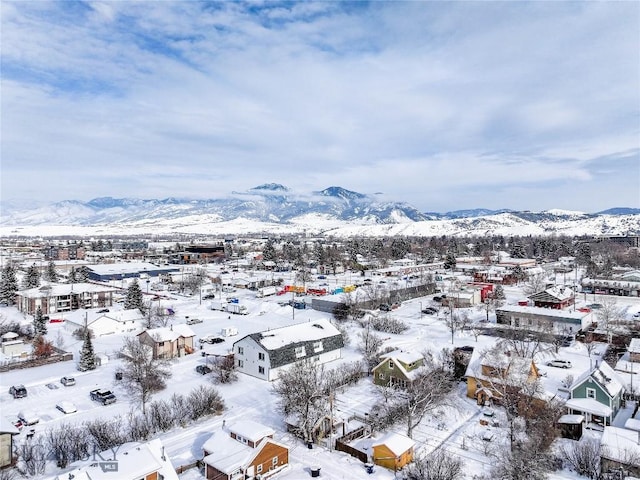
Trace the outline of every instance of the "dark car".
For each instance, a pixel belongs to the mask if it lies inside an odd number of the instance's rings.
[[[425,314],[432,315],[437,313],[438,311],[438,310],[432,307],[428,307],[424,309],[423,308],[422,313]]]
[[[105,309],[98,310],[97,313],[108,313],[110,310],[107,308],[103,308]]]
[[[27,389],[23,386],[25,385],[15,385],[10,387],[9,392],[14,398],[23,398],[27,396]]]
[[[387,304],[382,304],[379,306],[379,310],[382,311],[388,312],[391,311],[391,306]]]
[[[211,372],[212,371],[211,368],[205,365],[197,365],[196,368],[196,372],[202,375],[205,375]]]

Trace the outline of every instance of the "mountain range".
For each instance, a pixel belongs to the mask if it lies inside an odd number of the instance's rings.
[[[640,209],[619,207],[595,213],[552,210],[540,212],[481,209],[460,210],[442,213],[423,212],[404,202],[381,201],[378,195],[367,195],[336,186],[305,194],[294,192],[287,187],[276,183],[267,183],[242,192],[234,192],[227,198],[198,200],[184,198],[142,199],[102,197],[87,201],[67,200],[47,205],[27,206],[3,202],[0,220],[0,234],[4,235],[38,227],[42,231],[54,226],[79,228],[89,231],[127,230],[131,231],[208,233],[225,228],[231,233],[238,229],[245,233],[271,231],[292,232],[300,230],[348,235],[465,235],[501,232],[505,234],[640,235]]]

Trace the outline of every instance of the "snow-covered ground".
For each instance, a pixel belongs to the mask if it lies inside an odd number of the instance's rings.
[[[79,422],[95,418],[122,418],[137,406],[128,399],[115,377],[120,362],[115,355],[122,342],[121,335],[108,335],[94,339],[95,351],[110,356],[109,362],[92,372],[77,372],[73,362],[69,362],[3,373],[0,379],[0,400],[4,417],[15,415],[24,410],[33,410],[40,416],[40,422],[35,428],[37,434],[65,422]],[[290,446],[290,465],[278,478],[293,480],[309,477],[310,466],[320,467],[322,479],[395,478],[394,473],[377,466],[373,476],[366,473],[361,461],[321,445],[309,450],[301,441],[286,432],[270,383],[241,374],[237,383],[217,386],[226,404],[224,413],[160,435],[174,466],[185,465],[202,458],[202,445],[223,422],[230,424],[239,419],[250,419],[275,428],[276,439]],[[441,409],[425,419],[414,432],[418,454],[442,447],[465,462],[466,478],[471,479],[476,475],[488,474],[491,463],[489,451],[505,441],[504,421],[498,408],[489,426],[480,425],[484,409],[465,396],[466,386],[461,382],[455,408]],[[253,292],[238,290],[232,294],[248,307],[249,314],[236,316],[208,309],[210,300],[202,301],[197,297],[180,297],[160,301],[175,310],[174,323],[185,323],[186,317],[203,319],[202,323],[191,325],[198,338],[208,334],[217,334],[222,327],[232,326],[238,329],[239,335],[219,344],[204,346],[204,353],[226,353],[235,341],[250,333],[320,318],[327,318],[327,314],[311,310],[297,310],[277,304],[285,299],[282,295],[258,299]],[[409,331],[398,335],[384,334],[386,346],[421,352],[428,350],[438,352],[445,348],[468,345],[481,349],[489,347],[496,338],[481,336],[476,339],[471,332],[457,332],[452,342],[450,332],[438,316],[421,314],[420,309],[434,303],[429,296],[405,302],[390,314],[410,325]],[[172,367],[173,375],[166,390],[155,395],[154,399],[167,399],[174,393],[185,394],[210,380],[195,372],[195,367],[206,360],[199,350],[195,353],[176,360]],[[559,355],[571,361],[573,367],[567,370],[542,366],[548,390],[554,391],[568,374],[579,376],[598,356],[594,352],[590,358],[582,343],[560,349]],[[359,384],[338,393],[335,405],[347,414],[368,409],[376,395],[370,378],[363,378]],[[64,323],[50,324],[47,337],[77,355],[82,342],[75,339]],[[328,364],[327,368],[338,368],[340,363],[362,358],[357,350],[359,326],[351,323],[351,343],[343,352],[342,360]],[[114,405],[104,406],[90,400],[89,392],[97,387],[113,389],[118,399]],[[4,319],[31,322],[13,307],[1,307],[0,314]],[[8,390],[13,384],[24,384],[28,390],[28,397],[14,400]],[[64,415],[55,405],[64,399],[77,405],[78,412]],[[620,298],[630,315],[640,309],[640,299]],[[506,288],[508,299],[515,302],[524,296],[517,287]],[[75,386],[63,387],[58,380],[65,375],[73,375],[77,381]],[[201,479],[202,473],[193,468],[180,476],[185,479]],[[479,309],[468,309],[469,316],[476,319],[484,318],[485,312]],[[561,472],[549,477],[553,479],[576,479],[570,472]],[[47,475],[61,473],[51,461],[47,467]],[[83,311],[65,314],[66,319],[83,316]],[[494,432],[491,442],[482,440],[487,430]],[[347,278],[332,278],[324,281],[340,283]],[[26,427],[16,440],[22,443],[26,434]],[[577,301],[591,303],[593,296]],[[48,382],[57,385],[57,389],[47,388]],[[403,425],[397,425],[397,432],[404,433]],[[547,356],[556,356],[555,351],[548,350]]]

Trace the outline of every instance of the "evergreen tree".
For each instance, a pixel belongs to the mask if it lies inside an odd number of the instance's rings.
[[[91,339],[91,335],[89,329],[86,327],[85,332],[84,342],[80,354],[80,359],[78,367],[82,371],[92,370],[96,369],[96,362],[94,350]]]
[[[85,282],[88,280],[89,276],[89,271],[88,267],[84,266],[82,266],[78,268],[77,273],[77,278],[78,282]]]
[[[34,262],[30,267],[28,267],[27,271],[23,279],[22,284],[23,288],[26,289],[34,288],[40,286],[40,272]]]
[[[35,335],[45,335],[47,332],[47,323],[43,315],[41,308],[38,306],[35,313],[33,321],[33,326]]]
[[[445,259],[444,264],[444,268],[448,270],[451,269],[455,269],[456,265],[456,259],[454,254],[452,253],[448,253]]]
[[[68,280],[68,284],[69,283],[73,284],[78,282],[78,273],[75,268],[76,267],[72,266],[69,272]]]
[[[14,305],[16,294],[18,290],[18,283],[15,269],[12,264],[8,263],[3,269],[0,278],[0,301],[9,305]]]
[[[127,292],[124,304],[124,309],[138,309],[142,312],[144,311],[143,298],[143,294],[141,290],[137,280],[134,280],[130,285]]]
[[[276,253],[274,245],[272,240],[268,239],[263,249],[263,260],[266,261],[275,261],[276,259]]]
[[[47,267],[47,269],[45,275],[46,280],[50,282],[54,283],[58,281],[58,274],[56,270],[55,265],[53,261],[50,261]]]

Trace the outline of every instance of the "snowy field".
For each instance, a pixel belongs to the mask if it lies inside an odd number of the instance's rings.
[[[2,415],[11,416],[25,410],[37,411],[41,422],[35,427],[36,435],[63,422],[75,423],[95,418],[124,418],[129,411],[136,408],[114,377],[120,361],[114,356],[122,341],[121,335],[108,335],[94,339],[95,352],[109,356],[110,360],[95,371],[77,372],[74,361],[3,373],[0,380]],[[310,477],[310,466],[320,467],[322,479],[397,478],[393,472],[377,467],[373,475],[367,474],[359,460],[321,445],[309,450],[301,441],[286,433],[271,384],[245,375],[239,375],[239,380],[233,384],[216,386],[224,399],[227,408],[221,416],[207,418],[189,426],[164,433],[160,436],[175,467],[191,463],[202,458],[202,446],[215,430],[240,419],[250,419],[275,428],[276,439],[290,446],[290,466],[276,478],[294,480]],[[488,474],[492,461],[489,453],[506,441],[503,421],[499,408],[487,427],[480,424],[485,411],[466,395],[466,384],[460,383],[455,408],[439,409],[421,423],[414,432],[418,453],[441,448],[463,460],[467,479]],[[328,314],[311,310],[295,310],[288,306],[279,306],[286,296],[275,296],[257,299],[254,292],[240,290],[228,295],[239,297],[241,303],[248,307],[249,315],[233,315],[208,309],[210,300],[175,295],[169,300],[161,300],[162,304],[175,310],[174,323],[183,323],[189,318],[199,317],[203,322],[191,326],[197,338],[210,334],[218,334],[221,328],[231,326],[238,328],[239,335],[219,344],[205,346],[202,352],[220,354],[230,351],[233,342],[250,333],[320,318],[328,318]],[[386,346],[421,352],[467,345],[483,350],[493,344],[496,338],[481,336],[476,339],[470,332],[457,332],[452,343],[450,331],[439,316],[420,314],[421,308],[434,304],[430,296],[405,302],[390,315],[409,324],[411,329],[400,335],[383,334]],[[154,399],[167,399],[174,393],[186,394],[197,386],[210,383],[209,378],[196,373],[195,367],[207,360],[198,350],[193,354],[176,360],[172,367],[173,375],[166,390],[155,395]],[[366,412],[378,395],[369,377],[361,380],[358,385],[339,391],[335,403],[336,413]],[[571,360],[573,367],[568,370],[540,367],[546,374],[545,381],[552,390],[568,373],[578,377],[597,357],[596,352],[590,357],[583,345],[577,343],[560,351],[562,357]],[[63,323],[49,324],[48,338],[77,356],[82,342],[75,339]],[[362,359],[357,350],[359,325],[349,323],[351,343],[344,351],[342,360],[325,365],[329,368],[338,368],[340,363]],[[103,406],[89,399],[89,392],[96,388],[110,388],[118,398],[115,404]],[[31,321],[12,307],[2,307],[0,313],[5,320]],[[29,389],[27,398],[15,399],[8,393],[10,385],[23,384]],[[640,309],[640,299],[619,299],[629,316]],[[65,414],[55,408],[63,400],[72,401],[77,407],[77,413]],[[508,301],[514,302],[524,297],[519,288],[505,288]],[[180,476],[185,479],[203,479],[202,472],[192,468]],[[77,381],[75,386],[63,387],[58,380],[65,375],[73,375]],[[467,313],[474,319],[485,318],[484,310],[470,308]],[[572,479],[579,478],[569,472],[552,474],[551,479]],[[81,320],[84,310],[63,315],[65,319]],[[47,467],[47,476],[62,473],[51,461]],[[593,302],[593,295],[578,299],[579,304]],[[24,441],[28,427],[17,438],[18,443]],[[396,432],[405,434],[404,425],[397,425]],[[487,431],[491,431],[492,441],[484,441]],[[57,389],[47,388],[48,382],[57,385]],[[348,280],[332,278],[336,284]],[[549,359],[556,354],[549,349]],[[111,310],[118,310],[122,306],[116,305]]]

